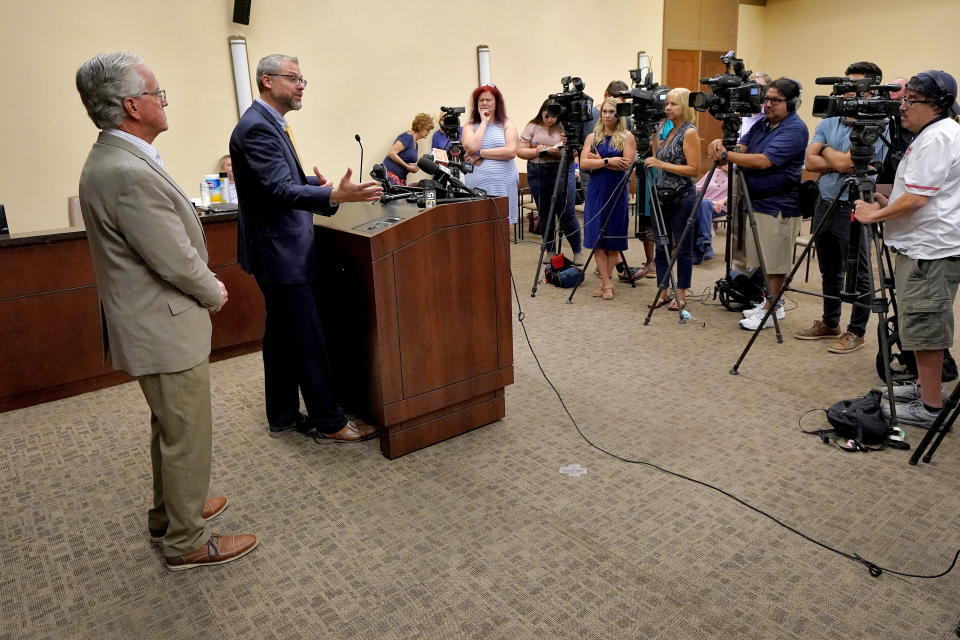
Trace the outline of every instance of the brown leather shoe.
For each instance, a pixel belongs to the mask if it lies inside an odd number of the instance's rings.
[[[810,329],[802,330],[795,333],[794,338],[802,340],[812,340],[833,338],[841,336],[841,330],[839,328],[831,328],[819,319],[815,321]]]
[[[378,435],[376,426],[366,424],[355,418],[352,420],[348,420],[345,426],[337,432],[328,434],[319,432],[314,436],[315,441],[321,444],[334,443],[343,443],[360,442],[368,440]]]
[[[832,353],[842,354],[854,352],[864,346],[864,338],[857,335],[849,331],[845,331],[835,343],[827,350]]]
[[[228,505],[228,498],[224,496],[216,496],[210,498],[205,501],[202,512],[202,517],[208,520],[215,518],[225,511]],[[152,543],[161,543],[166,533],[166,529],[160,530],[150,529],[150,538]]]
[[[223,564],[242,557],[254,549],[258,542],[256,536],[248,534],[236,535],[229,535],[213,534],[205,545],[187,554],[166,558],[166,566],[168,570],[179,571],[197,567]]]

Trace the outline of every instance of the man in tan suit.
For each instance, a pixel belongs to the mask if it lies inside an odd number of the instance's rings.
[[[255,535],[212,535],[206,521],[222,512],[228,502],[223,496],[205,500],[210,478],[212,424],[208,357],[211,349],[211,312],[217,312],[227,301],[227,290],[208,268],[205,236],[192,203],[165,171],[152,141],[168,127],[165,114],[166,95],[147,66],[133,53],[102,54],[81,65],[75,81],[86,111],[101,132],[86,161],[80,178],[79,197],[95,271],[113,366],[137,377],[151,411],[154,505],[147,517],[152,540],[162,542],[167,569],[179,570],[231,561],[251,551],[258,544]]]

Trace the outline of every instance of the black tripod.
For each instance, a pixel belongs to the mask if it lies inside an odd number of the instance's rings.
[[[794,276],[809,253],[815,246],[817,238],[824,233],[845,193],[849,195],[849,202],[859,199],[869,202],[874,202],[875,185],[869,174],[869,163],[873,153],[873,145],[879,132],[879,125],[873,122],[867,123],[855,121],[850,135],[851,145],[851,157],[854,167],[853,174],[844,181],[840,191],[812,231],[812,240],[804,249],[785,278],[782,287],[761,320],[730,373],[737,376],[739,367],[749,350],[756,340],[766,321],[786,291],[791,290],[818,297],[827,297],[822,294],[795,289],[790,286]],[[890,347],[885,329],[888,325],[887,312],[889,301],[883,294],[886,289],[894,299],[894,285],[892,276],[887,276],[890,259],[882,240],[882,232],[877,224],[871,225],[879,276],[882,286],[879,290],[875,288],[871,271],[869,271],[869,291],[859,292],[857,283],[860,255],[863,250],[861,244],[862,224],[852,219],[844,277],[844,285],[839,297],[842,302],[858,305],[866,305],[877,315],[881,329],[878,333],[885,370],[885,379],[890,400],[890,429],[897,427],[896,412],[893,390],[893,376],[890,370]]]
[[[728,209],[732,214],[734,210],[729,204],[735,202],[734,193],[741,193],[743,198],[743,210],[747,214],[752,231],[760,268],[764,278],[766,291],[770,290],[769,278],[759,240],[759,233],[743,175],[736,165],[731,165],[728,175]],[[676,246],[671,253],[667,269],[673,285],[673,268],[679,256],[679,249],[686,238],[695,228],[699,211],[706,189],[720,161],[716,159],[709,172]],[[724,117],[722,125],[724,149],[731,150],[736,147],[742,118],[734,113]],[[726,271],[730,274],[733,249],[733,225],[728,225],[726,244]],[[779,323],[774,312],[773,318],[778,342],[783,342]],[[659,299],[666,287],[665,282],[661,279],[655,300]],[[656,306],[650,308],[643,324],[648,325]],[[680,309],[680,323],[686,323]],[[658,224],[663,224],[662,212]],[[767,322],[765,316],[760,326]],[[674,296],[676,296],[676,288],[674,283]],[[666,252],[668,245],[663,245]],[[775,309],[771,302],[771,310]]]
[[[916,465],[922,456],[925,463],[929,463],[945,436],[950,431],[960,412],[960,384],[957,384],[943,405],[937,417],[913,453],[909,461],[910,465]],[[929,445],[931,450],[923,455]],[[960,625],[958,625],[958,635],[960,635]],[[891,401],[891,410],[894,405]]]
[[[566,208],[567,196],[567,180],[572,157],[580,147],[580,144],[568,143],[561,146],[561,157],[544,226],[544,234],[536,269],[535,277],[530,297],[535,297],[538,288],[543,260],[548,245],[554,244],[556,254],[561,253],[564,235],[560,228],[559,212]],[[549,240],[547,236],[553,236]]]
[[[606,236],[606,228],[612,217],[612,208],[623,189],[628,189],[627,185],[631,174],[638,165],[638,156],[629,169],[625,171],[623,180],[597,212],[590,212],[591,215],[598,216],[610,205],[611,209],[605,216],[594,247],[590,252],[581,269],[583,273],[585,273],[600,243]],[[636,288],[636,283],[629,275],[631,271],[623,251],[619,251],[620,260],[623,267],[623,273],[627,274],[631,288]],[[584,280],[582,280],[572,290],[567,302],[572,304],[572,299]],[[587,221],[585,217],[584,228]]]

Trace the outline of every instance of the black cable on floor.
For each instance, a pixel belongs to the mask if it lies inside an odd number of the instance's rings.
[[[769,513],[753,505],[734,494],[715,485],[666,468],[648,461],[630,459],[605,449],[592,442],[584,433],[566,405],[559,391],[548,377],[533,347],[524,323],[525,315],[522,308],[518,291],[509,260],[509,239],[504,235],[502,225],[498,224],[504,242],[506,263],[518,309],[517,318],[523,331],[524,338],[542,376],[557,397],[564,411],[580,436],[589,446],[608,456],[626,463],[646,466],[661,472],[696,484],[712,490],[731,499],[809,542],[843,557],[864,565],[872,577],[877,577],[886,572],[896,576],[927,579],[933,579],[941,577],[952,571],[960,557],[960,549],[956,553],[948,568],[939,573],[928,575],[896,571],[876,564],[856,553],[845,552],[815,538],[786,523]],[[493,201],[499,221],[499,209],[495,200]]]

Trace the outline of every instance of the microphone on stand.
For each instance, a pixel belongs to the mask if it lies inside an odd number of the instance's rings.
[[[428,153],[418,159],[417,164],[420,169],[434,176],[435,180],[446,183],[461,191],[465,191],[475,198],[480,197],[486,197],[486,192],[478,188],[472,188],[468,186],[460,180],[454,177],[449,169],[443,165],[435,162],[433,156]]]
[[[360,160],[360,165],[358,173],[358,181],[363,182],[363,174],[362,170],[363,160],[363,154],[364,152],[360,136],[359,134],[355,134],[355,139],[360,146],[361,153]]]

